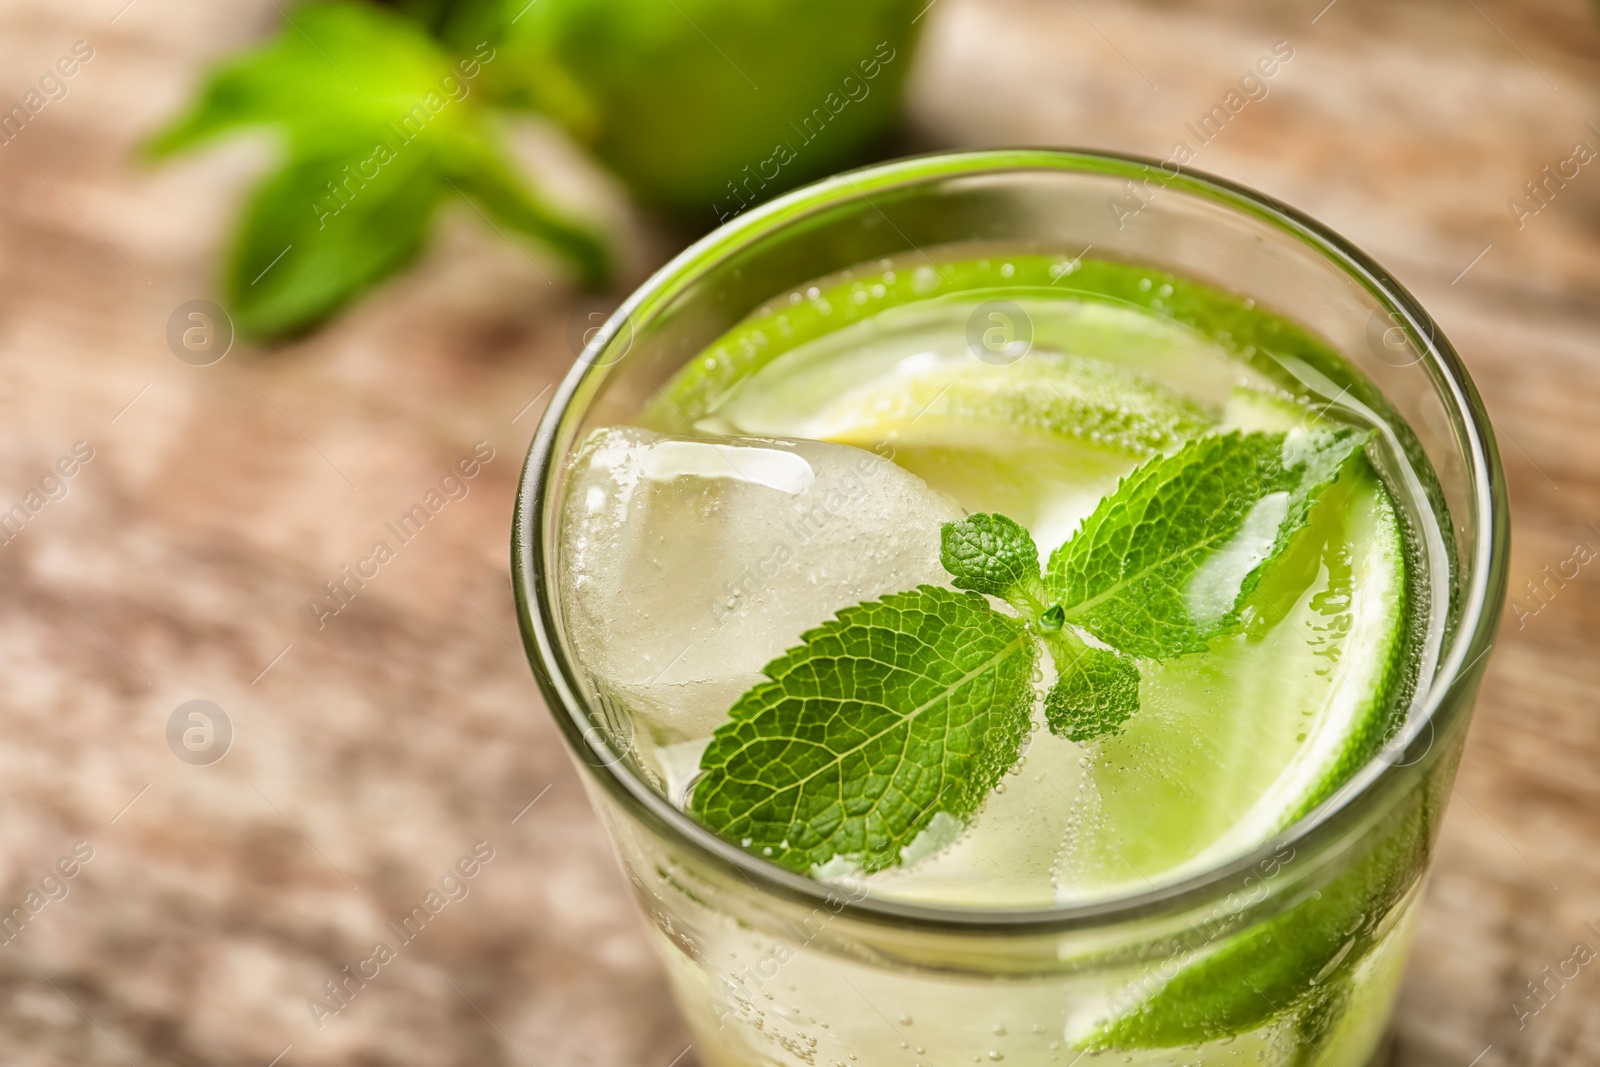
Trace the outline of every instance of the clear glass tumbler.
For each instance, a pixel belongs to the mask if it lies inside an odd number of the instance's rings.
[[[513,573],[522,634],[534,670],[645,912],[702,1060],[713,1067],[1070,1064],[1083,1055],[1147,1064],[1367,1064],[1379,1053],[1412,932],[1423,879],[1504,595],[1508,531],[1501,471],[1485,413],[1456,355],[1415,300],[1388,274],[1333,232],[1283,205],[1227,182],[1135,158],[1083,152],[1008,150],[917,157],[836,176],[751,210],[702,239],[653,276],[598,331],[543,418],[523,472],[513,531]],[[966,245],[1115,259],[1169,271],[1254,300],[1322,336],[1362,375],[1350,397],[1398,414],[1413,438],[1398,442],[1438,484],[1398,486],[1444,535],[1425,565],[1435,635],[1405,727],[1341,792],[1250,854],[1168,885],[1099,903],[1033,911],[946,909],[895,902],[788,873],[714,837],[651,788],[631,757],[629,727],[596,699],[566,640],[556,583],[558,526],[569,456],[591,428],[628,421],[672,374],[764,301],[811,279],[871,260]],[[1140,1012],[1160,990],[1182,1002],[1125,1047],[1083,1047],[1086,1020]],[[1186,967],[1213,956],[1228,963],[1195,983]],[[1307,968],[1305,952],[1283,950],[1315,941],[1328,947]]]

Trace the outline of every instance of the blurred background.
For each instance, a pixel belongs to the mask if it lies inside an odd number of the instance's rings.
[[[0,501],[0,734],[0,910],[17,917],[0,932],[0,1063],[89,1065],[690,1065],[696,1056],[517,642],[506,560],[514,480],[536,422],[595,318],[693,237],[784,186],[861,162],[915,151],[999,145],[1078,145],[1166,157],[1179,139],[1197,151],[1191,164],[1288,201],[1362,245],[1416,293],[1463,355],[1499,431],[1513,505],[1512,593],[1448,817],[1396,1026],[1397,1064],[1452,1067],[1583,1063],[1600,1037],[1600,970],[1546,983],[1581,944],[1600,950],[1599,587],[1590,571],[1600,535],[1600,19],[1584,0],[969,0],[792,4],[697,0],[531,0],[294,8],[285,0],[4,0],[0,15]],[[432,891],[439,914],[339,1012],[317,1014],[308,1005]],[[397,549],[342,600],[328,591],[381,539]],[[408,540],[388,530],[420,503],[430,521]]]

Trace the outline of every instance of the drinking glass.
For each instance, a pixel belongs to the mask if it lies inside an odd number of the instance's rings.
[[[1293,994],[1250,1007],[1238,990],[1195,988],[1180,1046],[1114,1049],[1115,1062],[1362,1065],[1378,1057],[1411,937],[1431,847],[1453,778],[1506,586],[1508,523],[1500,465],[1484,411],[1458,358],[1418,303],[1385,271],[1335,233],[1283,204],[1228,182],[1146,159],[1080,151],[1000,150],[909,158],[835,176],[749,211],[704,237],[655,274],[600,327],[543,417],[522,475],[512,537],[513,577],[523,639],[540,686],[640,902],[701,1060],[713,1067],[851,1067],[1073,1064],[1085,1021],[1139,1007],[1197,958],[1293,949],[1297,931],[1326,918],[1328,901],[1365,893],[1351,939]],[[676,371],[763,303],[818,277],[871,261],[980,254],[983,249],[1104,258],[1148,266],[1209,284],[1285,316],[1326,340],[1354,370],[1337,402],[1384,413],[1410,466],[1386,472],[1401,512],[1436,526],[1438,545],[1422,557],[1430,646],[1407,718],[1382,752],[1322,805],[1248,854],[1176,881],[1100,902],[1033,910],[944,908],[876,898],[859,886],[826,884],[767,863],[706,831],[651,786],[634,758],[630,720],[598,698],[566,639],[558,584],[558,530],[571,454],[593,428],[630,421]],[[1332,392],[1316,367],[1303,367],[1308,389]],[[1345,976],[1335,997],[1318,986],[1338,969]]]

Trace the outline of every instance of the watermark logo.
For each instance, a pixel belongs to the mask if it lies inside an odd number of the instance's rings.
[[[1435,737],[1433,721],[1429,719],[1423,723],[1415,738],[1409,738],[1405,729],[1395,731],[1385,742],[1374,758],[1378,761],[1397,768],[1414,765],[1426,757],[1431,750]]]
[[[597,721],[590,721],[581,733],[586,746],[579,757],[590,767],[607,768],[621,762],[633,754],[636,742],[634,718],[603,685],[598,678],[591,676],[590,680],[597,694],[600,711]]]
[[[166,740],[170,751],[181,761],[192,766],[208,766],[221,760],[232,746],[233,730],[229,716],[220,706],[209,700],[195,699],[179,705],[169,717],[166,730]]]
[[[1419,324],[1425,332],[1424,345],[1415,344],[1407,321],[1397,312],[1381,307],[1375,309],[1369,317],[1366,329],[1366,343],[1369,351],[1381,361],[1392,367],[1401,368],[1415,364],[1422,359],[1425,346],[1432,346],[1432,323],[1426,320]]]
[[[587,298],[579,301],[569,316],[566,329],[566,338],[569,349],[579,361],[590,366],[608,366],[618,362],[631,351],[634,335],[630,317],[625,313],[617,313],[615,303],[601,298]]]
[[[322,592],[307,598],[307,607],[317,630],[325,629],[328,621],[349,607],[368,583],[378,578],[383,568],[397,558],[400,550],[411,543],[448,505],[462,501],[469,495],[472,481],[495,456],[494,448],[486,441],[478,441],[470,454],[462,457],[410,509],[383,525],[386,536],[374,541],[368,553],[340,567],[339,572],[323,583]]]
[[[68,81],[79,73],[83,64],[87,64],[96,54],[95,49],[86,41],[80,40],[73,43],[68,54],[61,55],[52,67],[47,67],[34,87],[30,87],[8,110],[0,103],[0,145],[9,145],[49,105],[64,100],[70,93]]]
[[[966,330],[968,348],[974,356],[986,363],[997,366],[1008,366],[1023,358],[1033,346],[1033,324],[1027,313],[1015,303],[1003,299],[981,303],[969,317]]]
[[[64,499],[70,493],[70,482],[95,455],[94,447],[86,441],[81,440],[74,443],[69,452],[60,456],[52,466],[45,469],[39,480],[18,501],[7,508],[0,501],[0,545],[8,545],[31,523],[36,515],[50,504]]]
[[[63,855],[34,882],[28,885],[26,892],[7,910],[0,913],[0,947],[7,946],[18,937],[37,914],[53,903],[64,901],[70,893],[69,882],[80,873],[82,866],[90,862],[95,854],[93,847],[86,841],[77,841],[68,854]]]
[[[1578,578],[1583,567],[1597,558],[1597,551],[1584,540],[1578,540],[1567,556],[1553,564],[1545,564],[1541,569],[1539,579],[1524,581],[1525,596],[1509,600],[1508,606],[1516,618],[1518,630],[1525,629],[1529,621],[1543,612],[1569,583]]]
[[[225,310],[211,301],[196,299],[180,305],[170,314],[166,327],[166,338],[169,349],[180,360],[193,366],[209,366],[222,360],[231,349],[234,338],[234,328],[230,317]]]
[[[449,906],[465,900],[470,894],[472,880],[497,856],[494,847],[487,841],[479,841],[451,867],[447,867],[419,900],[397,920],[386,921],[381,938],[373,943],[370,954],[347,965],[324,982],[319,996],[306,998],[307,1008],[317,1029],[323,1029],[328,1019],[342,1013],[368,984],[376,980],[385,968],[428,928],[429,924]]]

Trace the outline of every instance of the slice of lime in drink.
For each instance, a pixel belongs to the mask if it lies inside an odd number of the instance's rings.
[[[1097,809],[1064,849],[1057,882],[1064,898],[1144,889],[1152,879],[1172,880],[1214,866],[1266,840],[1324,799],[1380,744],[1389,720],[1390,693],[1399,672],[1406,611],[1405,560],[1398,522],[1386,492],[1366,461],[1357,459],[1322,497],[1292,549],[1272,568],[1245,606],[1246,629],[1212,641],[1210,652],[1142,665],[1141,709],[1118,734],[1099,743],[1091,757]],[[1322,664],[1313,674],[1303,670],[1307,645]]]
[[[893,309],[796,348],[766,365],[731,391],[697,425],[703,431],[803,437],[856,445],[890,457],[971,511],[998,511],[1029,527],[1041,544],[1058,544],[1128,470],[1156,453],[1170,450],[1213,425],[1214,415],[1149,377],[1086,352],[1108,354],[1106,307],[1057,298],[1054,305],[1035,305],[1030,318],[1041,330],[1040,342],[1013,360],[987,361],[976,356],[966,340],[966,325],[985,306],[966,294]],[[1124,357],[1159,366],[1216,355],[1184,327],[1137,312],[1111,310],[1122,326]]]
[[[1190,1047],[1231,1038],[1283,1018],[1296,1022],[1297,1037],[1320,1053],[1314,1062],[1331,1062],[1322,1051],[1332,1019],[1316,1025],[1315,1012],[1338,1009],[1320,1000],[1350,977],[1392,929],[1394,917],[1426,865],[1430,828],[1437,815],[1433,800],[1424,789],[1413,789],[1351,852],[1335,859],[1336,873],[1322,887],[1285,912],[1231,936],[1224,931],[1201,928],[1184,937],[1170,959],[1179,965],[1171,978],[1148,984],[1144,977],[1169,973],[1167,961],[1147,966],[1145,973],[1112,992],[1112,1002],[1121,1008],[1084,1031],[1067,1034],[1078,1047],[1088,1050]],[[1292,865],[1297,857],[1290,851],[1283,863]]]
[[[1122,733],[1101,743],[1090,772],[1100,799],[1093,830],[1068,845],[1058,877],[1127,890],[1145,887],[1145,873],[1159,871],[1169,878],[1211,867],[1273,836],[1327,798],[1380,747],[1392,723],[1397,697],[1407,691],[1407,592],[1405,547],[1395,506],[1371,465],[1362,459],[1350,465],[1314,508],[1307,527],[1250,598],[1244,632],[1215,641],[1209,653],[1143,666],[1145,706]],[[1115,999],[1108,1015],[1076,1036],[1080,1046],[1095,1048],[1172,1047],[1225,1038],[1277,1018],[1360,960],[1375,941],[1383,918],[1410,886],[1427,840],[1424,813],[1402,812],[1368,855],[1352,859],[1323,891],[1260,927],[1183,954],[1183,967],[1155,990]],[[1239,389],[1223,415],[1230,428],[1292,433],[1316,426],[1323,416],[1286,397]],[[1275,669],[1291,655],[1303,656],[1308,643],[1325,665],[1311,677]]]

